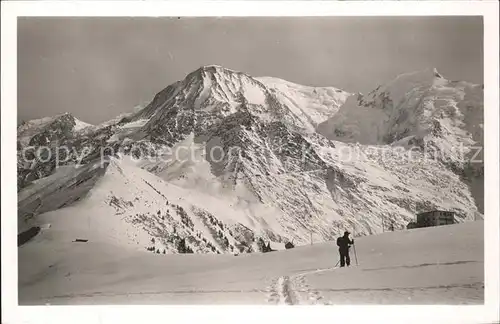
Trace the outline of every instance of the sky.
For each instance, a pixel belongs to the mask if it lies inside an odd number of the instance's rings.
[[[214,64],[256,76],[271,76],[310,86],[333,86],[351,92],[368,92],[402,73],[434,67],[447,79],[483,83],[483,29],[481,17],[224,17],[99,18],[89,17],[65,18],[48,18],[27,17],[18,19],[18,121],[44,117],[67,112],[86,122],[96,124],[112,118],[121,113],[131,111],[136,105],[149,103],[157,92],[202,66]]]

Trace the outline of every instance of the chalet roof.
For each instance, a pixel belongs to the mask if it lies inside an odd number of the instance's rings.
[[[417,213],[417,215],[430,213],[439,212],[446,212],[455,213],[454,211],[444,210],[428,210],[430,211],[426,211]]]

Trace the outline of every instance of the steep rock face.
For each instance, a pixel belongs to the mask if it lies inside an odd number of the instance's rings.
[[[483,168],[453,160],[447,164],[441,159],[428,160],[424,148],[434,145],[449,155],[452,145],[482,140],[482,118],[476,113],[479,106],[482,112],[482,88],[463,82],[449,82],[433,70],[406,74],[365,96],[349,94],[335,88],[311,88],[272,78],[258,78],[216,66],[207,66],[197,70],[159,92],[147,106],[99,125],[86,127],[75,131],[67,121],[69,131],[54,131],[48,143],[62,143],[72,149],[62,168],[55,168],[56,161],[39,161],[24,168],[37,176],[24,182],[19,195],[19,216],[26,227],[44,213],[45,221],[60,219],[57,215],[76,214],[84,223],[86,211],[92,209],[93,224],[102,224],[101,238],[113,231],[113,240],[151,250],[164,249],[170,253],[186,250],[217,253],[255,251],[258,237],[283,244],[289,241],[300,243],[329,240],[347,229],[354,230],[358,236],[379,232],[390,223],[401,229],[420,211],[434,208],[456,211],[458,222],[472,219],[478,212],[470,187],[476,185]],[[38,131],[19,133],[30,140],[44,137],[45,126]]]

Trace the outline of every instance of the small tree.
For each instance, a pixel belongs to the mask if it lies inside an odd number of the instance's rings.
[[[186,250],[186,245],[185,238],[183,238],[179,240],[177,244],[177,249],[179,253],[186,253],[187,249]]]
[[[265,244],[262,238],[259,238],[257,242],[257,244],[259,251],[264,252],[265,252]]]

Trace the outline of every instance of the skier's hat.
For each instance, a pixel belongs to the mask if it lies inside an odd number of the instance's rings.
[[[347,235],[352,234],[348,231],[345,231],[344,234],[345,235]]]

